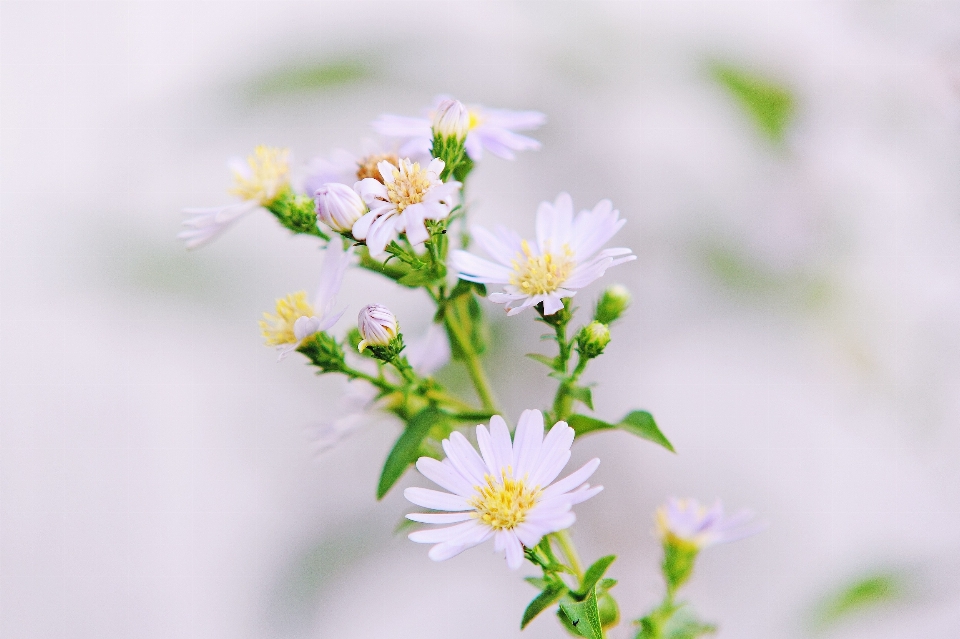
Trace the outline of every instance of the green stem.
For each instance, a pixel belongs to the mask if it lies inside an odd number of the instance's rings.
[[[474,350],[468,336],[464,334],[462,327],[452,320],[450,314],[445,314],[444,321],[451,335],[456,339],[458,348],[463,355],[463,360],[469,375],[480,399],[484,410],[495,414],[499,413],[489,381],[477,354]]]
[[[556,539],[564,555],[569,563],[569,567],[573,570],[579,581],[583,580],[583,571],[582,564],[572,539],[568,530],[565,529],[552,534],[553,538]]]

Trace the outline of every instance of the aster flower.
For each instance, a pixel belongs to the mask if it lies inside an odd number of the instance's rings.
[[[414,532],[408,536],[414,542],[435,544],[427,556],[436,561],[446,560],[493,537],[496,552],[504,551],[508,566],[514,570],[522,564],[524,546],[533,547],[547,534],[568,528],[576,519],[571,507],[602,491],[602,486],[592,487],[585,483],[600,464],[596,458],[563,479],[553,483],[569,459],[575,432],[564,422],[557,422],[544,438],[543,414],[536,410],[526,410],[521,416],[512,442],[505,421],[499,416],[491,417],[489,432],[484,425],[476,426],[480,455],[460,432],[455,432],[441,444],[448,457],[442,461],[422,456],[416,465],[423,475],[449,492],[444,492],[415,487],[406,489],[403,495],[414,504],[444,513],[410,513],[407,518],[421,523],[454,525]]]
[[[311,159],[306,165],[298,182],[299,190],[311,196],[320,188],[329,183],[340,183],[350,185],[369,177],[382,181],[378,168],[379,161],[388,161],[397,166],[400,158],[395,146],[382,144],[369,138],[361,142],[361,149],[359,154],[340,149],[335,150],[327,156],[318,156]],[[430,153],[419,154],[406,154],[403,156],[422,163],[429,163]]]
[[[235,183],[230,193],[241,198],[241,202],[229,205],[216,207],[184,209],[185,219],[182,224],[186,228],[177,235],[178,239],[184,240],[188,249],[196,248],[212,240],[243,216],[256,210],[262,210],[276,200],[289,185],[289,150],[258,146],[248,159],[233,158],[228,164],[234,175]]]
[[[371,256],[376,257],[384,253],[386,245],[400,233],[404,233],[412,245],[421,244],[429,238],[424,222],[425,219],[438,220],[445,219],[455,204],[461,184],[455,181],[442,182],[439,177],[445,165],[442,160],[434,159],[424,168],[408,159],[402,159],[395,164],[385,160],[377,164],[381,180],[370,177],[357,182],[354,188],[371,210],[354,224],[352,231],[355,238],[365,240]]]
[[[468,105],[469,127],[465,142],[466,152],[473,161],[482,159],[484,149],[501,158],[513,160],[515,151],[540,149],[540,143],[535,139],[516,133],[516,131],[536,129],[545,123],[546,117],[543,113],[532,111],[518,111],[488,108],[478,105]],[[447,97],[441,96],[435,100],[435,105],[427,117],[421,118],[384,114],[372,123],[373,129],[383,136],[401,139],[400,155],[429,154],[432,142],[432,122],[439,107]]]
[[[668,498],[667,503],[658,508],[656,515],[656,523],[659,536],[667,543],[689,547],[696,550],[715,545],[735,541],[754,534],[763,529],[764,525],[751,521],[754,515],[748,511],[742,511],[730,517],[725,517],[722,503],[718,500],[709,509],[693,499]]]
[[[275,316],[264,312],[264,318],[259,324],[267,345],[277,347],[280,360],[299,347],[302,341],[318,332],[329,329],[342,315],[344,311],[334,312],[335,298],[339,290],[352,253],[352,247],[344,250],[340,241],[336,239],[328,244],[321,274],[318,289],[312,304],[307,300],[307,294],[301,291],[277,300]]]
[[[575,295],[576,291],[601,277],[611,267],[637,258],[626,248],[599,249],[618,232],[625,222],[609,200],[602,200],[590,211],[584,210],[574,217],[572,200],[567,193],[560,193],[553,204],[546,202],[540,203],[536,218],[536,242],[532,243],[522,239],[515,233],[501,227],[494,233],[475,226],[472,230],[475,242],[497,262],[492,262],[462,250],[452,251],[451,264],[459,273],[460,279],[487,284],[504,284],[504,291],[490,294],[487,298],[496,303],[504,303],[509,316],[542,302],[545,315],[552,315],[563,308],[562,299]]]

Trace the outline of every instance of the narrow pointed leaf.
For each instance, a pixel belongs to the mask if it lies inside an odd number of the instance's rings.
[[[594,591],[598,583],[601,579],[610,565],[615,561],[616,555],[608,555],[599,559],[590,566],[585,573],[583,579],[577,592],[574,594],[576,598],[584,598],[590,592]]]
[[[539,362],[552,369],[555,367],[555,359],[556,358],[536,353],[529,353],[525,355],[525,356],[535,361]]]
[[[577,386],[570,388],[568,392],[570,396],[586,405],[590,410],[594,409],[592,401],[592,393],[589,387]]]
[[[647,411],[633,411],[623,418],[617,426],[618,427],[637,436],[662,446],[671,452],[676,452],[672,445],[659,429],[652,415]]]
[[[543,591],[531,601],[524,612],[521,624],[522,631],[535,617],[558,601],[566,591],[566,588],[559,586],[554,586]]]
[[[415,415],[408,423],[405,429],[395,443],[385,462],[381,475],[377,491],[377,498],[381,499],[404,473],[408,467],[416,462],[421,453],[421,444],[428,434],[433,426],[446,419],[445,415],[434,407],[427,407]]]

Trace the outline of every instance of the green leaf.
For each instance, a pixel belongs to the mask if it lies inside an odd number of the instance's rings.
[[[594,409],[592,401],[592,393],[590,387],[574,386],[567,391],[570,397],[585,404],[590,410]]]
[[[560,602],[560,609],[570,624],[580,635],[589,639],[603,639],[602,629],[596,594],[594,589],[583,602]]]
[[[639,437],[660,445],[671,452],[676,452],[672,445],[659,429],[653,417],[649,412],[637,410],[630,413],[621,420],[616,426]]]
[[[536,597],[532,600],[525,610],[521,622],[521,631],[538,615],[543,611],[557,602],[563,595],[566,591],[565,587],[559,585],[555,585],[544,590]]]
[[[433,427],[446,419],[446,415],[434,407],[428,406],[412,417],[395,443],[385,462],[381,475],[377,491],[377,498],[382,499],[410,465],[414,464],[420,455],[421,443]]]
[[[573,428],[577,437],[599,430],[620,429],[662,446],[671,452],[676,452],[672,445],[659,429],[650,413],[643,411],[632,411],[619,422],[614,424],[585,415],[577,414],[570,416],[567,420],[569,426]]]
[[[860,577],[836,590],[821,601],[815,612],[814,623],[818,629],[822,630],[854,615],[904,600],[907,594],[906,578],[902,572],[892,571],[880,571]]]
[[[532,585],[539,590],[543,590],[547,588],[549,582],[545,579],[541,577],[526,577],[523,579]]]
[[[555,367],[555,358],[537,353],[529,353],[524,356],[541,363],[552,369]]]
[[[405,275],[396,280],[398,283],[408,287],[415,288],[435,282],[438,278],[436,273],[431,269],[427,268],[417,270],[413,270]]]
[[[601,579],[597,587],[598,592],[601,593],[608,591],[618,584],[618,580],[610,578]]]
[[[416,526],[418,522],[416,522],[405,517],[404,516],[397,524],[394,530],[394,534],[397,535],[405,533],[410,529]]]
[[[783,141],[785,132],[796,109],[795,98],[787,88],[777,82],[750,71],[727,64],[715,64],[712,69],[713,76],[737,101],[751,118],[760,131],[772,141],[779,144]]]
[[[574,594],[575,598],[582,599],[590,592],[594,591],[598,583],[601,579],[610,565],[615,561],[616,555],[608,555],[599,559],[590,566],[585,573],[579,588]]]

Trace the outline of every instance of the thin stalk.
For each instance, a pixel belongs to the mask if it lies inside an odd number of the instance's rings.
[[[552,534],[553,538],[556,539],[565,557],[569,563],[569,566],[573,571],[581,583],[583,579],[583,570],[581,561],[577,552],[573,541],[568,530],[565,529]]]
[[[468,373],[480,399],[484,410],[489,411],[494,414],[498,413],[492,389],[478,356],[474,350],[468,336],[464,334],[462,328],[456,322],[452,321],[450,315],[445,315],[444,321],[451,334],[456,339],[458,348],[464,357],[464,363],[467,368]]]

